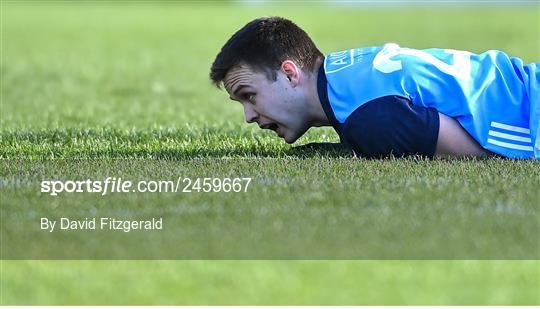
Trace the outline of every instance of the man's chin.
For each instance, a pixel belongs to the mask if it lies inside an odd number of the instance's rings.
[[[298,139],[306,133],[309,128],[299,128],[298,130],[290,129],[285,129],[281,127],[279,129],[278,136],[284,139],[286,143],[291,144],[295,143]]]
[[[286,143],[291,144],[292,144],[298,140],[301,136],[303,134],[299,135],[295,135],[285,134],[282,138],[284,139]]]
[[[284,138],[285,142],[289,144],[293,144],[297,139],[288,139],[284,137],[283,140]]]

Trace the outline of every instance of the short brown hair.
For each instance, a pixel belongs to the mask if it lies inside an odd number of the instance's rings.
[[[295,62],[301,69],[314,71],[318,59],[324,56],[318,49],[307,33],[291,21],[280,17],[263,17],[251,21],[238,31],[225,43],[212,65],[210,72],[210,78],[215,85],[219,87],[230,69],[237,65],[246,64],[256,70],[270,73],[271,78],[276,80],[276,72],[284,61],[289,59]]]

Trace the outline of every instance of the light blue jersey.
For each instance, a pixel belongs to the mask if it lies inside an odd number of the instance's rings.
[[[515,158],[540,158],[540,126],[540,62],[525,65],[521,59],[507,56],[504,52],[492,50],[481,54],[445,49],[433,49],[419,50],[400,47],[396,44],[391,43],[380,47],[361,48],[332,53],[325,57],[324,69],[327,81],[328,100],[338,122],[343,123],[357,108],[374,99],[391,95],[398,95],[407,98],[415,105],[434,108],[439,112],[456,119],[462,126],[483,148],[506,157]]]

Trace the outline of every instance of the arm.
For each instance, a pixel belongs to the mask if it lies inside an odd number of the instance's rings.
[[[446,157],[453,156],[457,157],[470,156],[485,156],[489,155],[489,152],[482,148],[461,126],[457,120],[443,114],[439,113],[439,130],[435,156]]]
[[[348,117],[344,124],[340,134],[343,141],[347,144],[360,156],[371,158],[378,158],[393,155],[399,157],[411,155],[419,155],[431,158],[435,156],[472,156],[483,155],[487,153],[477,144],[459,124],[456,120],[439,113],[433,108],[413,105],[407,98],[396,96],[388,96],[375,99],[362,105]]]

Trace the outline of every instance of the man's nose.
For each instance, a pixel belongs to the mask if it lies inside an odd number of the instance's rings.
[[[258,114],[249,104],[244,104],[244,110],[245,118],[247,123],[251,123],[255,122],[259,115]]]

